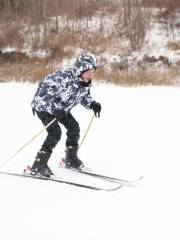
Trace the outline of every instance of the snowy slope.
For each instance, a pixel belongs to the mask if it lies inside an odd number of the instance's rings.
[[[88,135],[80,150],[80,156],[86,164],[97,172],[130,179],[144,174],[144,180],[136,187],[124,187],[116,192],[98,192],[50,182],[44,182],[7,176],[0,176],[0,235],[3,240],[19,239],[28,240],[32,239],[95,240],[121,239],[126,240],[139,239],[137,240],[168,239],[179,240],[180,236],[179,230],[180,202],[179,188],[180,176],[179,172],[180,112],[179,106],[180,98],[180,89],[173,87],[154,87],[124,88],[111,85],[96,85],[92,91],[92,96],[103,104],[101,119],[95,119]],[[0,84],[0,100],[1,122],[0,126],[1,164],[42,128],[40,121],[31,114],[30,103],[37,86],[29,84],[6,83],[8,84]],[[20,153],[2,169],[20,173],[26,164],[31,164],[46,134],[44,133]],[[64,151],[65,132],[63,128],[62,141],[58,144],[49,163],[53,170],[67,180],[72,177],[64,175],[58,167],[58,163]],[[79,106],[73,112],[75,117],[80,123],[82,136],[86,129],[93,113]],[[96,183],[90,179],[81,178],[77,175],[73,180],[88,183]]]

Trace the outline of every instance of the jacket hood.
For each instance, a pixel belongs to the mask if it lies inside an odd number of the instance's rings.
[[[77,75],[79,76],[84,72],[91,69],[97,69],[98,65],[97,67],[96,57],[93,54],[88,52],[85,52],[81,54],[77,59],[75,63],[75,67],[77,68]]]

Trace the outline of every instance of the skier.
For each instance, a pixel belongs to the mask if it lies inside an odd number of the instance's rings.
[[[85,108],[93,110],[96,117],[100,117],[101,108],[101,104],[97,102],[92,98],[90,93],[91,81],[95,74],[97,67],[96,58],[92,53],[84,52],[78,57],[73,67],[63,70],[56,70],[55,72],[48,74],[45,78],[39,85],[31,104],[34,115],[36,113],[39,118],[45,126],[55,118],[57,119],[46,129],[48,134],[41,148],[38,152],[31,169],[31,174],[34,175],[38,174],[42,176],[50,177],[53,173],[47,164],[53,150],[57,144],[61,137],[61,129],[59,123],[63,125],[67,130],[65,166],[69,168],[83,169],[84,165],[77,155],[78,147],[78,142],[80,135],[80,128],[78,122],[76,121],[71,113],[71,109],[79,103],[83,105]]]

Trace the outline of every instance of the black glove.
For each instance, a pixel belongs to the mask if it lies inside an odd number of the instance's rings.
[[[59,119],[63,118],[66,114],[67,113],[63,110],[57,109],[55,109],[53,113],[54,116],[58,119]]]
[[[92,102],[90,107],[94,112],[95,116],[99,118],[100,116],[101,108],[101,104],[97,102],[93,101],[95,102]]]

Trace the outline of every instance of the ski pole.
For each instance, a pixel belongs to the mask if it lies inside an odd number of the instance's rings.
[[[12,159],[20,152],[26,147],[33,141],[46,129],[57,119],[55,118],[50,122],[40,131],[36,134],[26,143],[11,156],[3,163],[0,165],[0,169],[1,168],[5,165]]]
[[[93,121],[95,116],[93,112],[93,115],[88,126],[86,131],[83,137],[79,146],[79,150],[82,145],[88,133]]]

